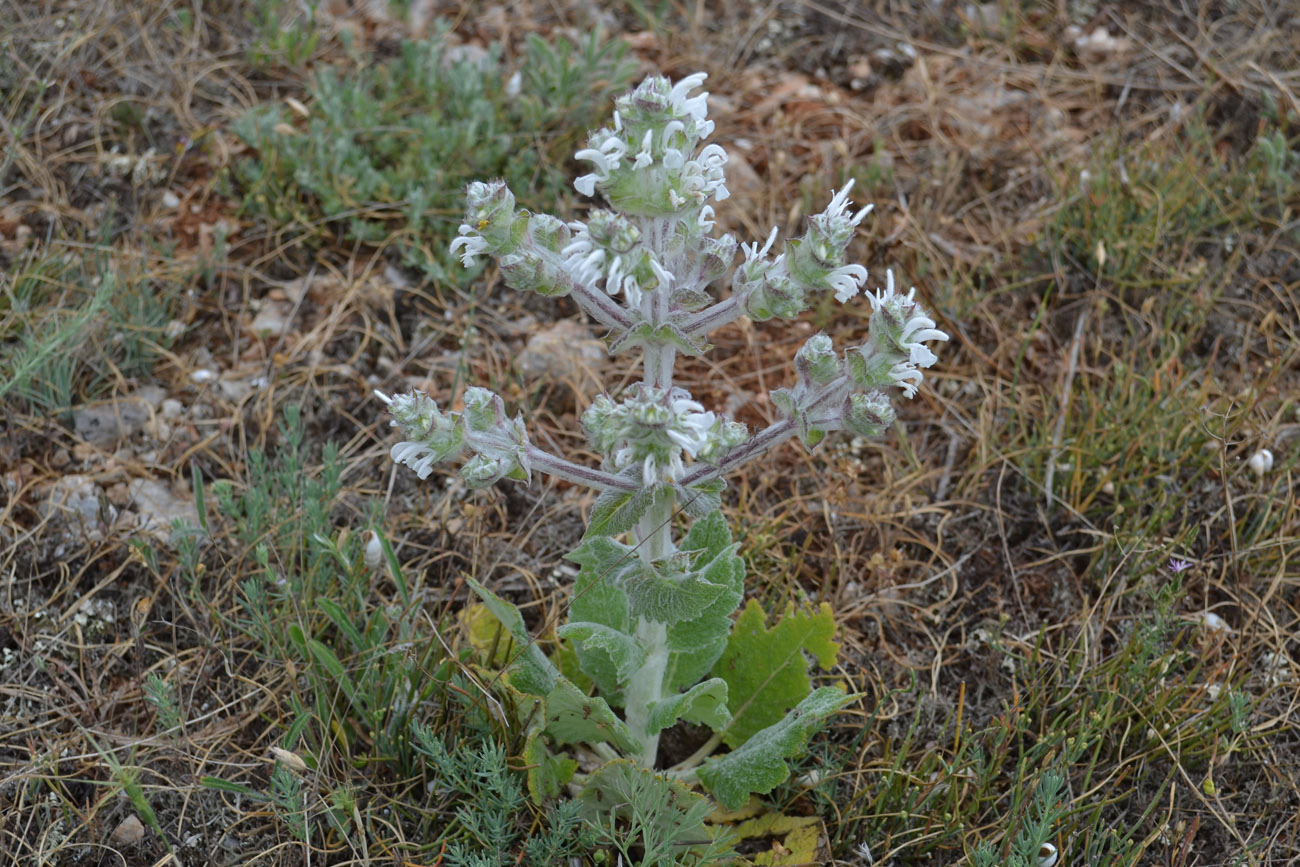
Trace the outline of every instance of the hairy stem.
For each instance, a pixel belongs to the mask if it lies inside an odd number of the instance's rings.
[[[531,468],[572,483],[585,485],[596,490],[607,491],[635,492],[641,489],[639,484],[603,471],[580,465],[529,444],[527,448],[527,457]]]
[[[649,734],[648,727],[650,709],[653,704],[661,700],[669,653],[667,642],[667,626],[663,623],[642,618],[638,619],[636,638],[646,653],[645,662],[632,676],[625,692],[625,713],[626,721],[633,735],[641,744],[639,762],[646,767],[653,767],[657,757],[659,734]]]

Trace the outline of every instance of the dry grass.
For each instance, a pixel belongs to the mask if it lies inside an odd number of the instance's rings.
[[[1300,109],[1298,18],[1270,3],[1137,3],[1073,20],[1067,4],[749,2],[593,4],[437,4],[466,43],[503,40],[509,64],[528,33],[611,24],[646,70],[709,71],[718,138],[738,162],[723,222],[748,238],[795,231],[848,176],[876,209],[852,252],[877,275],[896,266],[954,338],[895,432],[879,443],[834,441],[810,456],[790,448],[733,481],[727,506],[750,568],[752,593],[771,606],[802,593],[833,603],[846,649],[837,675],[867,694],[802,768],[831,767],[820,786],[774,792],[781,809],[823,817],[822,863],[867,864],[854,847],[868,842],[877,864],[972,863],[982,841],[1006,855],[1045,770],[1066,777],[1056,842],[1071,864],[1294,864],[1300,845],[1300,514],[1295,479],[1300,414],[1300,157],[1270,174],[1256,140],[1280,131],[1293,148]],[[224,172],[247,152],[230,125],[252,105],[306,94],[309,69],[355,57],[388,57],[412,26],[368,10],[320,17],[319,40],[299,63],[253,63],[247,47],[261,40],[252,0],[221,13],[159,3],[7,3],[0,69],[0,334],[7,366],[28,360],[24,392],[6,385],[0,460],[7,489],[0,512],[0,853],[31,864],[286,863],[435,863],[423,845],[447,822],[367,731],[341,712],[315,767],[301,775],[302,802],[321,813],[346,790],[352,827],[299,841],[267,793],[284,731],[305,717],[293,704],[311,673],[246,629],[245,580],[318,568],[311,540],[291,541],[309,505],[305,495],[276,502],[259,534],[214,508],[214,482],[256,489],[254,453],[284,454],[283,407],[301,405],[306,438],[297,469],[316,478],[336,443],[340,483],[324,517],[340,551],[381,526],[412,587],[375,578],[356,616],[391,607],[420,639],[402,646],[411,666],[429,677],[461,641],[455,620],[468,574],[519,600],[533,624],[555,623],[565,606],[563,565],[591,498],[561,484],[472,493],[393,472],[372,389],[421,384],[446,396],[467,384],[489,385],[528,413],[534,438],[581,459],[576,416],[596,389],[594,378],[529,379],[512,364],[532,332],[575,311],[512,296],[486,275],[470,290],[423,281],[391,255],[397,241],[320,243],[320,232],[245,218]],[[825,307],[794,326],[743,323],[715,335],[716,350],[681,373],[696,398],[753,426],[774,418],[765,393],[787,382],[792,353],[817,328],[846,343],[865,334],[867,312]],[[211,538],[177,546],[164,523],[185,513],[195,478],[206,480]],[[95,292],[107,274],[149,301],[111,318]],[[1086,59],[1065,33],[1072,23],[1122,40]],[[75,424],[93,400],[110,407],[108,433]],[[439,731],[457,732],[456,704],[420,710]],[[322,622],[307,605],[282,611],[285,624]],[[1263,447],[1277,459],[1260,477],[1246,461]],[[72,336],[42,356],[41,340]],[[1173,577],[1171,556],[1195,565]]]

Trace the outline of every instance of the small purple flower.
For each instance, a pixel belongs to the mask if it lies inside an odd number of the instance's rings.
[[[1169,569],[1176,574],[1181,572],[1189,568],[1194,564],[1190,561],[1176,558],[1171,558],[1168,564]]]

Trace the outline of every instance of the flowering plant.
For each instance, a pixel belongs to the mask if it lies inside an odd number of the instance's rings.
[[[913,396],[935,357],[925,342],[948,339],[913,298],[896,290],[891,272],[883,290],[866,296],[871,308],[868,340],[840,356],[824,333],[810,338],[794,357],[795,383],[769,395],[782,417],[757,433],[702,406],[672,380],[676,356],[703,354],[709,332],[739,317],[793,319],[822,291],[846,303],[856,296],[868,272],[844,261],[846,246],[869,208],[851,211],[848,183],[801,237],[773,256],[775,229],[762,246],[713,235],[713,202],[726,199],[723,148],[702,142],[713,131],[698,73],[676,83],[652,77],[617,101],[612,126],[595,131],[576,156],[592,167],[574,186],[610,205],[574,222],[519,210],[503,181],[468,186],[468,215],[451,247],[469,267],[483,255],[495,258],[507,286],[552,297],[567,296],[607,330],[611,354],[641,351],[644,377],[617,397],[602,394],[582,415],[583,431],[604,462],[595,469],[550,453],[530,441],[521,417],[509,418],[501,398],[485,388],[467,388],[462,412],[444,411],[426,394],[381,395],[404,439],[392,448],[392,457],[425,479],[434,464],[471,453],[460,474],[471,488],[542,472],[599,490],[583,541],[568,557],[580,566],[567,622],[557,632],[572,652],[552,660],[533,642],[514,606],[471,580],[475,592],[523,650],[510,664],[509,687],[534,706],[525,751],[534,795],[554,794],[575,777],[576,763],[560,753],[563,746],[584,744],[608,764],[582,777],[584,797],[609,804],[601,793],[656,765],[661,732],[683,719],[715,732],[696,753],[665,772],[678,783],[698,782],[729,809],[781,782],[814,729],[851,699],[836,687],[811,688],[805,652],[829,668],[836,654],[830,609],[789,610],[773,628],[753,602],[732,622],[743,597],[744,566],[720,509],[725,474],[796,436],[811,449],[833,430],[877,436],[895,420],[888,389]],[[707,288],[731,269],[738,251],[744,256],[732,273],[729,297],[717,302]],[[694,520],[682,538],[674,539],[672,520],[679,509]]]

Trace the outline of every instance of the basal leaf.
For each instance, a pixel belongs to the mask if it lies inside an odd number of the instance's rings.
[[[789,767],[785,760],[797,756],[804,750],[811,735],[827,718],[856,697],[831,687],[823,687],[811,693],[780,721],[756,733],[741,746],[722,756],[708,761],[699,771],[700,781],[726,809],[737,810],[751,794],[766,794],[789,777]]]
[[[780,813],[767,812],[731,827],[738,840],[753,840],[757,842],[775,838],[781,841],[781,847],[771,846],[765,851],[759,851],[749,859],[753,867],[801,867],[805,865],[818,863],[817,853],[822,822],[819,816],[790,816]]]
[[[545,699],[545,731],[560,745],[571,743],[608,743],[625,752],[635,752],[639,747],[624,722],[616,717],[604,699],[586,695],[566,679],[557,678],[553,688]]]
[[[559,795],[563,786],[571,780],[577,768],[577,762],[565,756],[555,756],[549,751],[540,732],[535,730],[529,733],[522,755],[524,762],[528,765],[527,784],[530,795],[535,803],[540,804]]]
[[[806,653],[812,654],[824,669],[833,666],[839,648],[833,639],[835,627],[830,606],[824,602],[816,612],[796,609],[791,604],[779,622],[769,630],[762,607],[751,599],[736,622],[725,649],[713,668],[714,675],[726,681],[729,687],[728,702],[733,719],[724,736],[727,745],[736,748],[757,732],[775,723],[808,695],[811,688]]]
[[[474,580],[467,577],[467,582],[520,648],[512,657],[510,679],[513,686],[526,693],[541,696],[550,692],[559,676],[556,668],[531,638],[524,624],[522,616],[514,605],[498,596]]]
[[[671,726],[681,719],[698,724],[706,725],[715,730],[720,730],[729,722],[731,717],[726,705],[727,695],[727,684],[717,677],[695,685],[688,691],[657,702],[651,706],[647,723],[648,733],[653,735]]]
[[[489,607],[482,603],[475,603],[467,606],[459,613],[458,617],[469,643],[478,653],[482,664],[489,669],[505,669],[518,653],[518,646],[512,637]]]

